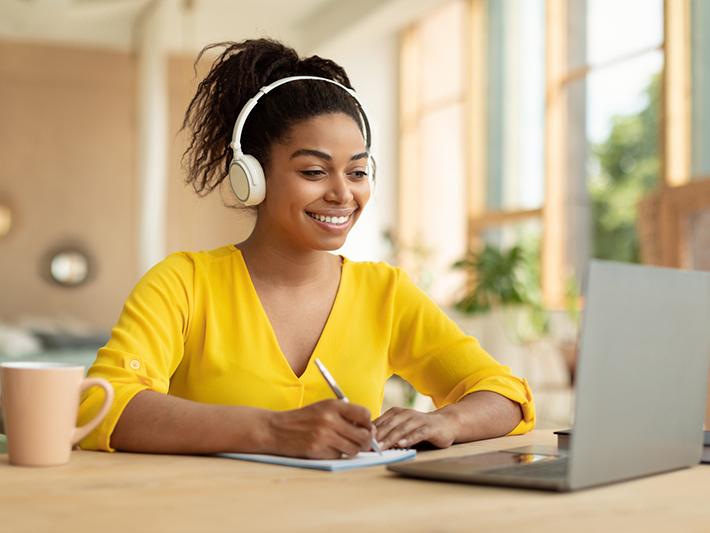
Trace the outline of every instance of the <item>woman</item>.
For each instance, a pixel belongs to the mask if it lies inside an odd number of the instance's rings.
[[[329,459],[368,450],[374,436],[383,448],[410,447],[426,440],[437,446],[530,431],[534,424],[534,406],[528,385],[482,350],[475,339],[466,336],[398,269],[382,263],[356,263],[328,252],[340,248],[371,196],[369,127],[344,70],[333,62],[316,56],[300,59],[295,51],[274,41],[262,39],[212,46],[225,46],[187,109],[184,125],[193,133],[187,152],[188,182],[202,195],[228,179],[239,198],[257,204],[256,226],[247,241],[206,252],[173,254],[150,270],[131,292],[107,345],[100,350],[89,374],[111,381],[117,394],[110,414],[82,444],[83,448],[173,453],[254,452]],[[380,415],[385,382],[395,372],[434,399],[438,409],[428,414],[395,407]],[[321,358],[352,403],[337,401],[313,363]],[[102,398],[93,388],[81,402],[81,419],[90,418]],[[314,76],[338,83],[315,79],[291,80],[267,90],[256,103],[246,104],[263,87],[291,76]],[[266,193],[245,179],[243,165],[256,172],[264,170]]]

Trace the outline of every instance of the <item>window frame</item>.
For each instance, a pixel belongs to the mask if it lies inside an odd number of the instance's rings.
[[[466,151],[465,176],[469,250],[481,249],[484,231],[528,220],[542,220],[541,279],[545,305],[551,309],[563,309],[566,303],[569,249],[564,233],[567,189],[570,185],[566,180],[566,161],[557,154],[568,152],[568,132],[566,128],[567,87],[599,70],[615,66],[653,52],[662,53],[662,86],[659,157],[661,168],[660,190],[685,184],[691,181],[691,75],[690,0],[663,0],[663,35],[661,44],[641,48],[595,64],[586,64],[571,69],[567,67],[569,44],[568,10],[571,0],[545,0],[544,31],[545,60],[544,145],[544,204],[537,209],[491,210],[486,208],[488,166],[487,155],[487,131],[488,39],[487,6],[489,0],[467,0],[467,40],[465,54],[465,90],[463,95],[437,103],[436,107],[463,102],[465,111],[465,141]],[[405,171],[409,168],[407,154],[417,147],[400,148],[400,176],[407,175],[409,183],[403,188],[401,176],[398,197],[398,218],[399,236],[405,242],[416,242],[416,201],[411,190],[420,184],[421,177]],[[416,108],[414,84],[418,73],[407,71],[406,54],[410,53],[416,39],[414,24],[402,33],[400,76],[400,110]],[[400,120],[400,140],[408,133],[410,118]],[[415,123],[425,113],[431,111],[430,107],[416,110]],[[400,255],[399,259],[406,268],[407,258]]]

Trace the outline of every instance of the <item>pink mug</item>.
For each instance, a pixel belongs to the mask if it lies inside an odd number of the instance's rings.
[[[57,363],[27,362],[0,363],[1,398],[10,464],[22,466],[49,466],[65,464],[69,461],[72,446],[89,434],[100,422],[108,411],[113,401],[113,388],[106,380],[99,378],[84,378],[84,367]],[[76,427],[77,416],[81,392],[92,386],[101,386],[105,392],[104,401],[97,415],[84,426]]]

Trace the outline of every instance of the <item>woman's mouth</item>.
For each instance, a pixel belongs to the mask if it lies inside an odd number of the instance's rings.
[[[342,228],[348,225],[352,219],[353,212],[346,215],[327,215],[306,211],[307,215],[314,220],[327,227],[334,228]]]

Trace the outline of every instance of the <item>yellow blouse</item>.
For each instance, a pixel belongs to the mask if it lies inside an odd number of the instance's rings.
[[[82,448],[112,450],[109,439],[124,408],[138,392],[148,389],[204,403],[251,406],[276,410],[294,409],[334,396],[312,360],[317,357],[323,361],[349,399],[368,408],[374,418],[380,415],[386,380],[396,372],[422,393],[431,396],[437,408],[457,401],[470,392],[485,390],[496,392],[520,404],[524,418],[511,434],[528,432],[534,425],[535,413],[531,391],[525,380],[514,376],[481,348],[477,340],[462,333],[452,320],[421,291],[402,270],[383,263],[343,261],[340,285],[329,317],[303,375],[296,376],[278,345],[277,339],[259,299],[239,249],[232,245],[205,252],[172,254],[149,271],[133,289],[105,347],[100,349],[88,375],[107,379],[114,386],[115,400],[106,418],[81,444]],[[84,423],[99,409],[103,393],[94,387],[84,395],[80,408],[80,423]]]

